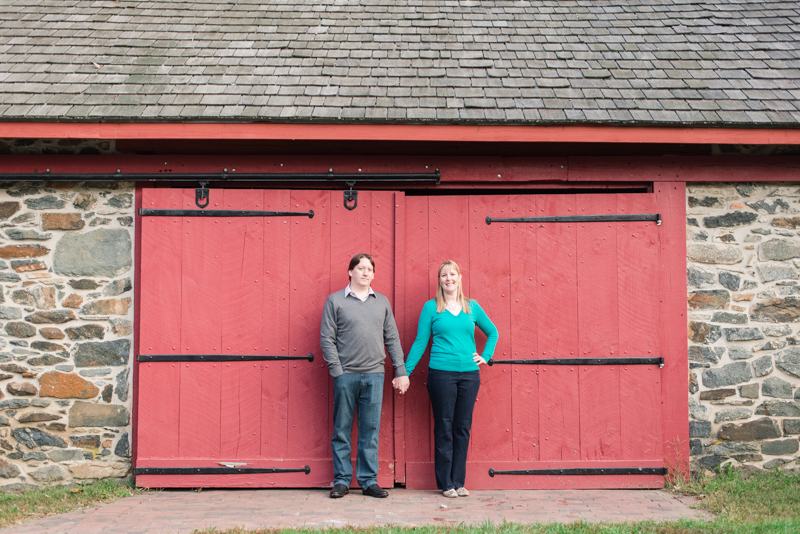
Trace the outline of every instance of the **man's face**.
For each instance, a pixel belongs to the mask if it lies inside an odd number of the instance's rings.
[[[356,265],[354,269],[348,271],[351,281],[351,287],[355,286],[362,289],[367,289],[370,285],[374,277],[374,270],[370,261],[366,258],[362,258],[358,264]]]

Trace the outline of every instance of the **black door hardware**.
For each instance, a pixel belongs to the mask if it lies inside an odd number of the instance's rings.
[[[664,366],[664,360],[661,356],[651,358],[566,358],[544,359],[528,359],[506,360],[498,360],[492,359],[487,362],[490,366],[498,364],[549,365],[654,365]]]
[[[538,223],[551,223],[555,222],[562,223],[591,222],[617,222],[640,221],[654,221],[660,226],[662,220],[660,214],[614,214],[612,215],[584,215],[562,216],[531,217],[513,218],[494,218],[487,216],[485,220],[487,225],[494,223],[505,222]]]
[[[306,212],[289,212],[267,211],[233,210],[211,210],[157,209],[147,209],[141,208],[138,215],[145,216],[191,217],[203,217],[207,218],[218,217],[282,217],[301,216],[313,218],[314,214],[313,209]],[[201,197],[196,192],[196,203],[200,206],[199,201]],[[208,205],[209,197],[205,196],[206,201],[205,205]]]
[[[350,189],[344,191],[344,207],[349,210],[354,210],[357,206],[357,201],[358,191],[353,189],[355,182],[346,182]],[[352,205],[347,203],[352,202]]]
[[[134,475],[216,475],[249,474],[284,473],[303,472],[307,475],[312,471],[308,465],[301,468],[249,468],[227,467],[138,467],[134,469]]]
[[[491,468],[489,470],[489,476],[493,477],[497,475],[535,475],[558,476],[593,475],[666,475],[669,471],[665,468],[640,467],[642,468],[633,467],[627,468],[576,468],[554,469],[510,470],[512,471],[497,471]]]
[[[137,355],[137,361],[142,362],[223,362],[246,361],[263,361],[286,360],[306,360],[310,362],[314,361],[314,353],[310,353],[306,356],[263,355],[211,355],[183,354],[157,355],[141,354]]]

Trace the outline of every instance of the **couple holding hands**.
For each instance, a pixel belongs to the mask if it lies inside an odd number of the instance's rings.
[[[351,258],[348,270],[350,282],[346,288],[329,296],[325,304],[321,325],[321,346],[324,358],[334,379],[334,429],[332,439],[334,478],[330,496],[336,498],[346,496],[352,479],[351,448],[351,432],[354,416],[357,408],[358,437],[356,466],[357,481],[365,495],[381,498],[389,495],[377,484],[379,430],[383,395],[385,346],[392,360],[395,374],[392,385],[401,395],[407,391],[412,373],[432,337],[427,385],[434,419],[435,459],[436,482],[445,497],[469,496],[465,487],[466,461],[474,406],[480,385],[479,366],[491,359],[498,337],[498,331],[477,302],[466,297],[462,289],[460,268],[449,259],[439,266],[436,298],[425,303],[421,312],[415,341],[405,362],[396,325],[388,299],[372,290],[371,285],[375,272],[375,264],[371,255],[362,253]],[[476,352],[474,335],[476,325],[488,336],[482,356]]]

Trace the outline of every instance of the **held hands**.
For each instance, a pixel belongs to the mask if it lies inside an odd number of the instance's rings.
[[[476,352],[474,353],[473,354],[473,361],[479,366],[487,363],[485,359],[483,359],[481,355]]]
[[[392,380],[392,386],[397,390],[400,395],[404,394],[407,390],[410,384],[410,379],[406,376],[400,376],[402,377],[397,377]]]

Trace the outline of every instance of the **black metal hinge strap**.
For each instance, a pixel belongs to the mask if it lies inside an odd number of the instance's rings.
[[[192,217],[282,217],[301,216],[313,218],[314,214],[313,209],[306,212],[289,212],[267,211],[227,210],[193,210],[171,209],[142,209],[139,210],[139,215],[144,216]],[[208,195],[204,198],[208,199]]]
[[[585,215],[563,216],[530,217],[514,218],[494,218],[487,216],[485,220],[487,225],[494,223],[507,222],[534,223],[551,223],[606,222],[653,221],[660,225],[662,221],[660,214],[615,214],[611,215]]]
[[[534,475],[557,476],[561,475],[565,476],[586,475],[666,475],[669,471],[665,468],[642,467],[640,468],[634,467],[626,468],[576,468],[554,469],[510,470],[512,471],[497,471],[493,469],[489,468],[489,476],[493,477],[497,475]]]
[[[264,355],[190,355],[186,354],[158,355],[141,354],[137,355],[137,361],[142,362],[223,362],[246,361],[263,361],[286,360],[306,360],[310,362],[314,362],[314,356],[312,352],[305,356]]]
[[[312,471],[308,465],[301,468],[248,468],[226,467],[139,467],[134,469],[134,474],[139,475],[217,475],[250,474],[286,473],[299,472],[303,472],[307,475]]]
[[[654,357],[652,358],[568,358],[546,359],[528,359],[506,360],[498,360],[492,359],[487,362],[490,366],[496,364],[550,365],[658,365],[663,366],[664,362],[663,357]]]

